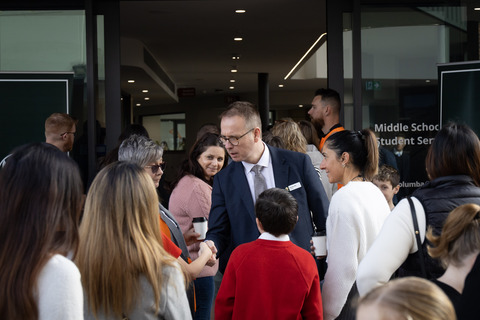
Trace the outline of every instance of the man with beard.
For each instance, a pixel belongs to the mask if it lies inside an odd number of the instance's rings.
[[[329,136],[334,133],[345,130],[339,122],[339,118],[341,103],[339,93],[332,89],[321,88],[315,92],[315,96],[312,102],[312,106],[308,113],[311,118],[311,120],[315,127],[321,129],[316,131],[323,133],[319,147],[319,150],[322,151],[323,145]]]
[[[46,119],[45,124],[45,132],[46,142],[55,146],[63,152],[68,152],[72,150],[74,142],[74,138],[76,133],[76,128],[77,120],[71,117],[70,115],[62,113],[53,113]],[[0,169],[4,167],[7,161],[11,154],[8,154],[5,158],[0,161]]]

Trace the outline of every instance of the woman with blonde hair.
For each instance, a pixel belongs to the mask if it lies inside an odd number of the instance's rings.
[[[87,197],[83,219],[80,229],[80,242],[76,262],[82,275],[82,281],[85,294],[85,319],[133,319],[150,318],[167,319],[192,319],[185,290],[185,276],[176,260],[166,252],[162,245],[157,196],[153,181],[146,171],[134,163],[126,162],[118,162],[105,167],[93,181]]]
[[[314,145],[309,144],[299,124],[288,118],[277,122],[271,130],[273,135],[279,137],[282,141],[284,145],[283,149],[304,153],[309,156],[322,184],[323,187],[329,200],[331,200],[333,192],[332,184],[328,181],[328,177],[325,171],[320,169],[320,164],[323,159],[322,155]],[[336,183],[335,188],[336,190]]]
[[[433,282],[439,286],[451,300],[457,312],[464,286],[466,277],[471,270],[480,251],[480,206],[476,204],[465,204],[454,209],[448,216],[443,227],[441,235],[434,235],[432,227],[428,229],[426,237],[432,245],[428,247],[428,252],[431,257],[439,259],[443,267],[446,269],[444,274]]]
[[[78,243],[78,226],[81,208],[83,203],[82,184],[78,168],[75,162],[55,146],[45,143],[35,143],[16,148],[0,172],[0,319],[83,320],[83,295],[79,271],[70,258],[75,256]]]
[[[302,120],[298,122],[299,128],[306,140],[307,144],[307,149],[306,153],[310,157],[315,168],[319,170],[320,178],[326,193],[329,200],[331,200],[332,195],[337,191],[338,187],[337,183],[330,183],[326,174],[325,170],[320,170],[320,165],[323,160],[323,156],[318,149],[320,142],[316,129],[312,122],[306,120]]]
[[[359,300],[357,311],[357,320],[433,320],[456,320],[454,308],[446,295],[434,284],[427,280],[415,277],[407,277],[405,278],[397,279],[375,289]]]
[[[284,119],[277,122],[271,130],[272,134],[281,138],[285,147],[285,149],[298,152],[305,153],[307,152],[307,142],[300,129],[297,123],[290,119]]]

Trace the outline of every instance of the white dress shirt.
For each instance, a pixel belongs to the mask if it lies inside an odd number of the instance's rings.
[[[274,178],[273,167],[269,150],[264,142],[264,151],[261,157],[257,163],[253,164],[242,161],[244,168],[245,175],[247,179],[252,197],[254,204],[256,201],[255,196],[254,183],[254,179],[255,173],[251,170],[255,165],[259,165],[264,167],[261,172],[265,179],[266,183],[268,189],[275,187],[275,182]]]

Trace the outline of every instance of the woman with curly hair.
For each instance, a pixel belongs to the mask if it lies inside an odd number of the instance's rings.
[[[305,153],[307,152],[307,142],[305,138],[302,133],[298,124],[291,119],[287,118],[277,122],[271,130],[272,134],[276,136],[280,137],[283,142],[285,149],[298,152]]]

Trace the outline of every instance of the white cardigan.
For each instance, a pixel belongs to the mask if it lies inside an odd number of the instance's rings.
[[[357,286],[360,296],[364,295],[374,288],[388,282],[392,275],[403,263],[410,254],[418,250],[416,242],[412,217],[409,204],[407,199],[403,199],[396,206],[385,222],[377,238],[358,268],[357,279]],[[425,238],[426,226],[426,222],[425,211],[419,200],[415,197],[411,197],[415,206],[421,241],[423,243]]]
[[[358,265],[375,239],[390,211],[388,204],[384,196],[378,188],[370,182],[355,182],[351,181],[333,195],[326,224],[328,257],[327,257],[328,267],[322,289],[322,297],[325,320],[334,319],[338,316],[347,301],[347,297],[356,279]]]

